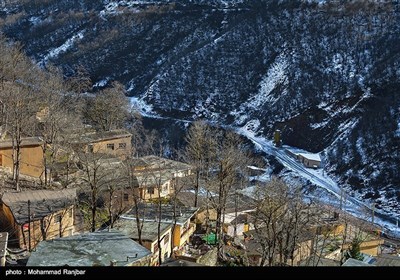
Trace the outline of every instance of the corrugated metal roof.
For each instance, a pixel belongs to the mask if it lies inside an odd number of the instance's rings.
[[[72,189],[66,189],[54,191],[52,190],[32,190],[20,192],[5,192],[2,198],[2,202],[8,206],[12,212],[18,224],[22,224],[28,222],[28,200],[30,200],[30,213],[33,220],[42,218],[60,210],[64,209],[74,204],[77,197],[76,188]]]

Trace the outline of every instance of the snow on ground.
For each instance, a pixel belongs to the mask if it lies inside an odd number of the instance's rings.
[[[347,212],[365,220],[368,213],[372,213],[371,206],[364,202],[346,194],[330,177],[326,175],[322,169],[315,170],[306,167],[288,154],[285,150],[290,147],[285,146],[281,148],[278,148],[273,145],[272,141],[269,141],[264,138],[255,136],[253,132],[241,128],[236,131],[251,140],[259,149],[273,156],[288,169],[291,170],[298,175],[308,180],[312,183],[320,188],[317,192],[311,193],[307,196],[315,198],[324,203],[337,206],[341,198],[341,192],[345,198],[344,208]],[[375,209],[375,218],[374,222],[386,229],[393,235],[400,237],[400,228],[395,226],[396,216],[385,213],[381,210]],[[301,152],[302,150],[293,148],[292,151]],[[320,195],[322,190],[325,195]]]
[[[283,83],[284,85],[288,85],[288,79],[286,74],[286,70],[288,66],[286,55],[282,52],[277,58],[267,72],[266,76],[262,80],[260,83],[260,89],[258,93],[250,98],[248,101],[241,106],[243,108],[259,108],[267,102],[274,103],[285,93],[283,93],[278,97],[271,95],[271,93],[278,85]]]
[[[100,11],[100,16],[104,19],[106,15],[113,15],[117,14],[122,13],[121,7],[122,8],[124,7],[131,8],[138,5],[145,4],[150,4],[156,2],[154,1],[111,1],[106,5],[102,11]],[[135,9],[130,9],[130,12],[139,12],[139,10]]]
[[[206,188],[200,187],[199,186],[198,195],[201,196],[206,197],[207,195],[211,197],[216,197],[219,196],[215,193],[205,189]],[[195,190],[189,190],[187,191],[185,192],[189,192],[195,194]]]
[[[74,45],[74,44],[77,40],[81,40],[84,36],[84,30],[83,30],[78,33],[74,35],[70,38],[65,41],[62,45],[48,52],[47,56],[46,54],[42,61],[43,64],[46,64],[49,59],[57,57],[60,54],[65,52]]]
[[[99,87],[105,87],[108,83],[110,80],[110,78],[108,77],[106,78],[101,80],[97,82],[93,85],[94,88]]]
[[[149,104],[146,103],[143,99],[144,98],[132,97],[130,99],[131,107],[136,110],[140,112],[143,116],[147,117],[151,117],[155,118],[157,117],[154,111],[153,110],[153,106]]]

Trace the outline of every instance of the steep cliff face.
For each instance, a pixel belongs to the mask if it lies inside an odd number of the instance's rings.
[[[284,143],[316,152],[323,151],[327,169],[339,182],[387,204],[400,199],[400,157],[399,153],[400,129],[400,7],[398,1],[291,1],[287,0],[273,1],[252,0],[232,1],[118,1],[36,0],[9,4],[1,8],[2,28],[6,35],[22,42],[28,55],[44,66],[49,63],[60,65],[69,76],[77,65],[82,65],[90,72],[96,88],[104,87],[112,80],[121,80],[134,100],[150,113],[190,120],[200,118],[249,129],[267,137],[277,128],[282,130]]]

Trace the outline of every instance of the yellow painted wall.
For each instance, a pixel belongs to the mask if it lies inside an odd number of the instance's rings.
[[[161,188],[164,189],[162,188],[166,187],[166,191],[162,191],[160,196],[159,197],[158,187],[154,187],[153,190],[154,190],[153,194],[151,194],[147,192],[148,188],[146,187],[147,188],[140,187],[141,191],[141,199],[147,200],[161,197],[161,198],[169,196],[172,192],[172,190],[170,187],[170,182],[166,182]]]
[[[21,148],[21,157],[20,174],[34,177],[39,178],[41,177],[44,171],[43,158],[43,151],[41,146],[25,146]],[[13,167],[13,163],[12,158],[13,151],[11,147],[9,148],[0,148],[0,153],[2,156],[2,166],[8,168],[12,171]]]
[[[201,224],[205,223],[207,215],[207,210],[205,209],[196,214],[196,223],[201,223]],[[210,221],[216,221],[217,217],[217,211],[214,209],[210,209],[212,208],[208,209],[208,217]]]
[[[93,147],[93,152],[96,153],[104,153],[116,156],[122,159],[126,159],[127,155],[129,155],[129,154],[131,150],[131,137],[123,137],[125,138],[120,138],[101,141],[92,143]],[[114,150],[109,149],[107,148],[107,144],[114,144]],[[125,149],[119,148],[119,143],[125,143],[126,147]],[[88,147],[86,147],[86,151],[88,152]]]
[[[57,215],[61,215],[61,236],[63,237],[72,235],[74,232],[74,210],[72,205],[71,207],[61,210],[50,215],[44,218],[46,236],[46,240],[48,240],[60,237],[60,223],[57,222],[55,218]],[[31,239],[31,248],[36,247],[39,242],[43,240],[43,237],[41,229],[41,220],[36,220],[30,223]],[[19,229],[20,248],[28,248],[28,235],[29,231],[27,229],[23,230],[21,225]],[[69,210],[72,209],[72,212]]]
[[[1,222],[5,227],[10,228],[9,233],[9,240],[13,240],[18,238],[18,232],[17,234],[18,229],[18,225],[15,224],[14,216],[12,214],[9,208],[5,204],[1,204],[0,214],[0,218]],[[12,232],[10,231],[13,229],[14,229]]]
[[[360,244],[360,252],[363,253],[368,254],[372,256],[378,256],[376,255],[380,254],[380,244],[381,246],[384,242],[384,240],[382,239],[374,239],[376,240],[364,241]],[[349,249],[351,245],[350,243],[343,245],[343,249]]]
[[[74,211],[73,206],[65,209],[48,216],[43,219],[46,225],[45,227],[46,237],[47,240],[52,239],[59,237],[60,233],[60,224],[56,222],[54,218],[58,214],[60,214],[62,218],[61,223],[61,228],[62,236],[68,236],[74,234]],[[4,224],[15,229],[12,231],[16,234],[11,239],[17,239],[20,248],[28,248],[29,238],[29,231],[28,226],[25,230],[23,226],[16,223],[13,215],[9,207],[3,204],[2,211],[0,214],[1,219]],[[31,248],[34,248],[43,238],[41,227],[41,220],[35,220],[30,223],[31,243]]]
[[[174,247],[179,247],[186,243],[187,242],[189,242],[189,239],[195,230],[196,225],[193,223],[189,223],[190,227],[184,233],[183,230],[184,230],[181,225],[176,225],[175,228],[173,235],[174,237]]]

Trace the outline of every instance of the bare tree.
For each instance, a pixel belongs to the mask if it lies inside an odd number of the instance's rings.
[[[216,150],[215,157],[210,167],[211,178],[209,184],[214,186],[218,193],[217,202],[215,206],[217,216],[216,225],[217,251],[219,260],[222,260],[223,250],[224,234],[223,229],[227,199],[228,196],[233,186],[240,183],[241,179],[244,175],[242,171],[246,169],[250,161],[248,152],[240,136],[230,131],[225,131],[213,134],[216,135]]]
[[[68,138],[72,130],[81,127],[80,120],[80,115],[72,112],[70,106],[65,106],[64,99],[64,95],[66,91],[65,84],[63,80],[62,75],[55,67],[48,67],[48,71],[42,74],[42,87],[39,95],[41,99],[39,110],[36,115],[38,123],[38,135],[40,135],[44,142],[43,148],[44,158],[44,185],[47,186],[51,184],[52,173],[54,165],[56,162],[59,152],[64,151],[64,155],[66,150],[64,147],[66,143],[65,139]]]
[[[194,207],[197,207],[198,201],[198,195],[201,176],[204,176],[208,170],[210,165],[211,156],[215,147],[215,139],[212,138],[213,130],[205,122],[199,121],[195,121],[189,129],[185,139],[187,143],[185,150],[184,155],[185,160],[192,165],[195,175],[194,179],[195,179],[194,185],[195,193]]]
[[[109,187],[117,184],[123,180],[123,176],[117,171],[121,169],[121,166],[116,166],[103,155],[94,153],[78,153],[79,161],[78,165],[84,173],[82,177],[84,184],[84,191],[87,190],[89,195],[88,203],[90,211],[90,228],[93,233],[96,229],[99,222],[105,222],[97,220],[98,208],[98,202],[106,192]]]
[[[256,240],[259,244],[261,248],[261,266],[287,265],[291,259],[293,265],[293,258],[295,249],[299,242],[299,238],[302,232],[304,232],[309,225],[310,218],[309,205],[303,203],[302,196],[300,188],[287,186],[284,182],[276,178],[274,178],[258,191],[260,198],[257,206],[255,216],[255,223]]]
[[[69,87],[69,90],[78,94],[81,94],[90,91],[92,87],[92,83],[89,72],[88,72],[84,66],[80,65],[75,69],[75,71],[74,75],[67,79],[67,83]]]
[[[126,172],[127,179],[128,183],[128,188],[130,189],[133,199],[137,229],[138,237],[138,243],[143,246],[142,235],[143,224],[144,214],[145,216],[144,207],[142,213],[140,210],[140,205],[142,201],[142,199],[140,193],[140,187],[139,183],[143,183],[145,182],[138,181],[136,176],[134,174],[135,169],[137,161],[133,160],[132,158],[128,158],[125,165],[127,169]]]
[[[86,117],[96,128],[100,130],[107,131],[114,129],[123,127],[124,123],[128,119],[130,108],[129,100],[125,94],[125,89],[123,85],[118,82],[114,82],[111,88],[107,88],[103,90],[98,93],[93,97],[88,97],[88,105],[86,111]]]

